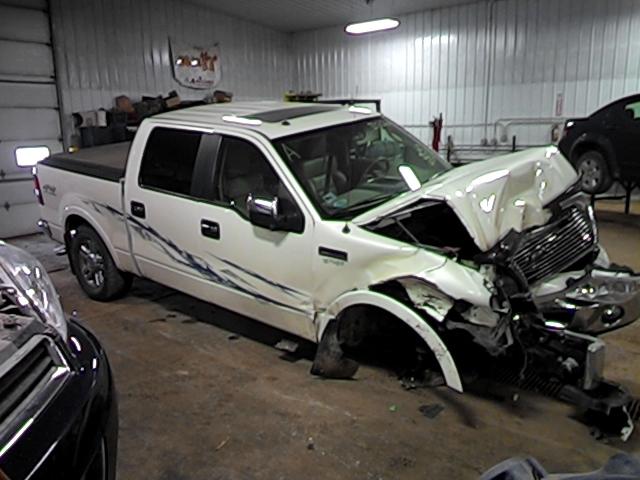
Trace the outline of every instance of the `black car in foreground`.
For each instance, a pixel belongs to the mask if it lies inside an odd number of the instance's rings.
[[[573,165],[581,176],[583,190],[589,193],[600,193],[609,189],[616,179],[633,182],[640,182],[640,93],[616,101],[600,109],[587,118],[570,119],[565,124],[564,135],[559,144],[559,148],[564,155]]]
[[[57,480],[113,480],[115,476],[118,422],[116,397],[110,367],[105,353],[97,339],[85,328],[75,321],[66,319],[54,288],[44,269],[35,258],[25,252],[0,241],[0,479]]]

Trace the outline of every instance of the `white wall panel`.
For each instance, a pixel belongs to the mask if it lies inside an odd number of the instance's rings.
[[[57,108],[58,104],[55,85],[51,83],[0,83],[0,108],[5,107],[17,107],[36,108],[40,107]]]
[[[115,97],[124,93],[135,100],[144,95],[164,95],[176,89],[183,99],[200,99],[210,92],[182,87],[174,80],[170,55],[169,39],[184,44],[207,46],[220,42],[223,80],[217,88],[232,91],[236,99],[271,99],[282,98],[283,93],[295,85],[290,50],[289,35],[219,13],[207,8],[176,0],[52,0],[52,18],[63,108],[65,113],[113,106]]]
[[[395,120],[406,125],[426,124],[441,111],[445,117],[445,135],[452,134],[457,144],[479,144],[483,138],[517,135],[519,143],[549,143],[550,123],[554,122],[557,95],[562,94],[564,105],[562,116],[586,115],[615,98],[640,91],[640,2],[633,0],[562,0],[498,0],[417,13],[400,17],[401,25],[397,30],[358,37],[344,35],[343,26],[293,34],[294,59],[299,88],[322,92],[325,97],[382,97],[383,110]],[[515,118],[537,118],[544,125],[521,125],[508,122]],[[430,138],[430,129],[414,129],[422,138]],[[505,129],[495,128],[494,123],[504,118]]]
[[[3,141],[16,140],[34,140],[55,139],[60,137],[60,129],[58,113],[55,109],[19,108],[2,108],[0,111],[0,129]]]
[[[54,75],[54,67],[50,47],[44,44],[16,41],[0,40],[0,79],[12,79],[25,76],[32,77],[40,77],[44,80],[51,81]]]
[[[48,43],[50,39],[48,16],[46,12],[33,9],[12,7],[0,4],[0,36],[5,39],[9,38],[13,40],[38,42],[43,43]]]

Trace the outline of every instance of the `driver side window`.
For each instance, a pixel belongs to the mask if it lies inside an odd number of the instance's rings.
[[[223,137],[218,158],[218,171],[215,183],[217,200],[237,210],[243,217],[248,218],[247,201],[248,196],[271,198],[277,197],[279,201],[292,205],[291,196],[266,158],[256,146],[245,140],[232,137]]]

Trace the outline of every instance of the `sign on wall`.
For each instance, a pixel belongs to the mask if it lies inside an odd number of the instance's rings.
[[[174,76],[177,82],[186,87],[197,89],[211,89],[217,86],[221,80],[221,65],[219,44],[215,44],[208,47],[192,46],[171,42],[171,48]]]

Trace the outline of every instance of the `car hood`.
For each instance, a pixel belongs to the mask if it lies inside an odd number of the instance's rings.
[[[401,212],[421,199],[444,201],[453,209],[479,248],[485,252],[512,230],[520,231],[529,227],[543,224],[549,219],[550,213],[544,207],[564,192],[577,181],[577,173],[555,146],[532,149],[488,159],[452,169],[424,184],[419,190],[404,194],[356,217],[353,222],[361,226]]]

